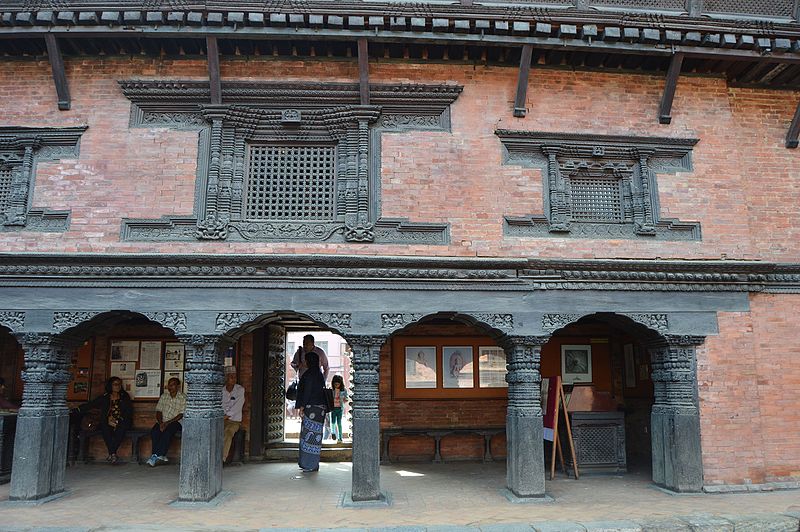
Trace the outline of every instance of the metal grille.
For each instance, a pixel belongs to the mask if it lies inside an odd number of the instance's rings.
[[[582,176],[570,178],[572,210],[572,219],[578,221],[621,222],[623,218],[621,180],[613,177]]]
[[[13,176],[11,168],[0,168],[0,213],[4,213],[7,208],[10,199],[11,193],[12,178]]]
[[[664,10],[674,10],[683,11],[685,8],[685,0],[590,0],[588,5],[595,6],[601,6],[625,8]]]
[[[777,17],[784,17],[791,18],[793,9],[794,0],[706,0],[704,3],[704,11],[715,13],[758,15],[763,15]]]
[[[247,220],[330,220],[334,218],[335,210],[335,146],[266,146],[251,145],[249,149],[248,166],[248,181],[245,210]]]
[[[578,461],[580,465],[601,464],[613,464],[617,462],[617,431],[616,427],[607,427],[596,426],[592,427],[584,426],[577,431],[580,444],[577,446],[579,451]]]

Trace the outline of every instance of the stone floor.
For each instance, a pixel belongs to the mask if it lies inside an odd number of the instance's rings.
[[[177,497],[178,466],[164,465],[153,469],[131,464],[119,466],[81,465],[67,468],[68,495],[41,506],[23,506],[7,502],[0,503],[0,530],[17,530],[29,527],[92,528],[107,526],[135,529],[166,528],[198,529],[333,528],[343,527],[358,528],[446,525],[479,527],[547,521],[596,521],[669,518],[680,515],[714,515],[800,512],[800,490],[755,493],[671,495],[654,488],[645,475],[585,476],[578,481],[562,478],[547,482],[547,491],[553,501],[531,504],[511,503],[504,495],[505,463],[395,464],[381,467],[382,488],[390,494],[391,506],[379,508],[341,508],[343,493],[350,489],[351,463],[323,463],[319,472],[304,474],[291,463],[252,463],[224,469],[224,490],[232,493],[213,508],[177,508],[168,504]],[[7,501],[9,484],[0,486],[0,501]]]

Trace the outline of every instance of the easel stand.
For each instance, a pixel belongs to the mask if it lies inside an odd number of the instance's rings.
[[[572,461],[575,479],[579,479],[579,474],[569,418],[562,384],[561,377],[556,377],[556,391],[554,419],[554,431],[550,465],[550,480],[553,480],[555,476],[555,462],[557,453],[563,471],[568,475],[559,437],[559,411],[563,409],[563,414]]]

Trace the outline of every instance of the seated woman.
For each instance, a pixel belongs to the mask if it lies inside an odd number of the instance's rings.
[[[108,451],[107,461],[115,465],[118,461],[117,450],[125,435],[132,425],[133,421],[133,409],[131,397],[123,388],[122,380],[118,377],[112,377],[106,382],[105,393],[91,401],[84,404],[77,408],[80,413],[84,413],[95,408],[99,408],[101,412],[100,427],[104,441]]]

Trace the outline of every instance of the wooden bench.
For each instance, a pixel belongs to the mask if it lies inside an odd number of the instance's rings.
[[[396,436],[426,436],[434,439],[435,447],[434,462],[438,463],[443,461],[441,454],[441,441],[444,436],[466,434],[470,435],[477,434],[484,437],[484,445],[483,462],[490,462],[494,460],[491,451],[491,439],[496,435],[505,432],[506,428],[502,427],[477,427],[455,428],[399,428],[385,429],[381,430],[381,463],[391,463],[389,451],[389,444],[391,439]]]

